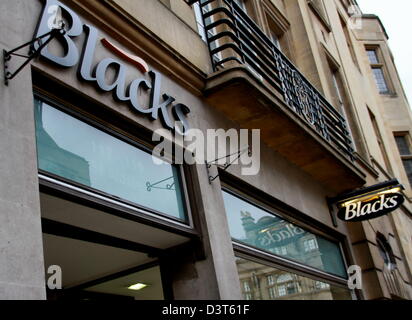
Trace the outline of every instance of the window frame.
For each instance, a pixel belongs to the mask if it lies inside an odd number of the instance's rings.
[[[250,245],[243,243],[232,238],[232,243],[234,251],[236,257],[240,257],[249,260],[267,265],[272,264],[273,267],[298,274],[335,285],[342,285],[347,286],[347,279],[338,276],[330,273],[275,254],[271,253]],[[319,228],[291,217],[289,212],[283,207],[275,205],[268,205],[244,193],[237,188],[232,187],[231,185],[222,181],[222,186],[221,190],[225,191],[234,196],[273,215],[278,216],[286,221],[301,227],[305,230],[338,244],[345,270],[348,268],[348,252],[345,248],[343,239],[330,235],[328,231],[325,231]]]
[[[370,66],[374,83],[377,90],[380,95],[395,95],[394,89],[389,75],[386,68],[385,60],[382,54],[381,49],[379,45],[366,45],[365,48],[365,53],[367,57],[367,60]],[[384,92],[382,90],[381,92],[379,87],[373,69],[380,69],[387,89],[388,90]],[[372,63],[369,58],[368,51],[373,51],[375,52],[375,56],[377,60],[377,63]]]
[[[284,15],[272,2],[267,0],[263,0],[260,5],[262,13],[262,21],[263,27],[262,29],[275,46],[280,51],[291,60],[294,60],[294,55],[291,48],[290,32],[290,23],[288,19]],[[278,46],[273,40],[273,34],[277,37]]]
[[[74,198],[81,202],[86,201],[90,206],[99,208],[105,207],[114,214],[126,219],[133,220],[162,228],[168,231],[173,231],[186,236],[198,235],[192,213],[192,205],[187,183],[188,169],[183,165],[172,164],[173,158],[166,155],[171,165],[176,167],[178,171],[182,194],[182,202],[185,208],[186,220],[181,219],[156,210],[105,192],[38,168],[38,172],[40,187],[40,191],[53,194],[56,193],[64,198]],[[154,145],[143,139],[128,133],[121,128],[113,125],[68,101],[65,101],[50,93],[34,85],[33,88],[33,97],[46,103],[57,110],[66,114],[109,135],[145,152],[150,155]]]

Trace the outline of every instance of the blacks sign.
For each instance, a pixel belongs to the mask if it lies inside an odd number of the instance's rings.
[[[348,222],[358,222],[377,218],[385,215],[399,208],[404,202],[404,196],[400,193],[403,188],[396,180],[391,180],[391,181],[357,191],[340,197],[336,202],[339,210],[338,213],[338,217],[342,220]]]
[[[340,209],[338,213],[338,217],[343,220],[349,222],[354,222],[367,220],[376,218],[387,214],[393,211],[402,205],[404,198],[402,194],[396,193],[389,193],[387,194],[383,194],[378,197],[374,197],[369,200],[360,200],[356,202],[350,203],[344,206]]]
[[[83,23],[79,16],[67,6],[56,0],[47,0],[39,24],[36,37],[42,36],[51,30],[56,15],[59,9],[69,22],[65,35],[60,36],[59,41],[64,48],[64,54],[60,55],[53,54],[46,45],[39,54],[44,58],[62,67],[68,68],[79,64],[78,75],[82,80],[94,83],[103,91],[113,93],[114,98],[118,101],[128,102],[131,108],[138,113],[146,115],[152,120],[160,119],[164,127],[180,134],[184,135],[189,128],[187,116],[190,112],[190,108],[181,103],[173,104],[176,100],[171,95],[161,92],[161,73],[149,69],[145,61],[141,58],[128,53],[104,38],[99,41],[119,57],[132,63],[143,73],[143,77],[137,78],[127,84],[126,82],[127,66],[120,61],[111,57],[105,58],[96,65],[93,65],[95,53],[99,38],[99,31],[95,27]],[[150,92],[150,106],[140,105],[139,92]],[[85,39],[82,50],[78,48],[75,41],[83,32]],[[114,79],[107,83],[106,74],[109,69],[115,69]],[[174,126],[174,120],[180,122],[183,126],[183,130]],[[171,118],[167,109],[171,109],[174,119]],[[34,49],[38,49],[40,43],[34,43]]]

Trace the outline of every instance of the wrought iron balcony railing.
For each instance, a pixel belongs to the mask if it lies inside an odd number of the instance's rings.
[[[257,78],[269,85],[271,89],[278,91],[283,97],[285,104],[308,125],[316,130],[321,137],[353,160],[353,153],[352,140],[345,119],[298,70],[236,2],[232,0],[200,0],[199,3],[201,10],[214,72],[237,63],[247,66]]]

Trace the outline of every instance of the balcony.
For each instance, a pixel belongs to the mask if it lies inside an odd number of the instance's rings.
[[[321,182],[338,192],[358,187],[364,184],[364,176],[354,163],[352,140],[345,119],[299,71],[255,23],[233,0],[202,0],[199,4],[201,8],[214,73],[209,75],[205,92],[208,102],[244,128],[260,128],[262,140],[273,149]]]

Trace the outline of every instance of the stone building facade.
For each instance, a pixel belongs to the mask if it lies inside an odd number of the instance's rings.
[[[411,187],[412,183],[411,112],[388,45],[388,36],[378,17],[360,12],[355,0],[185,0],[114,0],[92,1],[68,0],[3,0],[0,4],[0,42],[5,59],[1,68],[0,101],[0,289],[0,299],[309,299],[412,299],[412,238]],[[206,135],[208,129],[220,129],[225,141],[225,133],[247,129],[251,156],[258,156],[258,171],[246,176],[240,163],[225,167],[207,156],[206,163],[179,163],[177,150],[191,150],[184,138],[190,127]],[[404,186],[402,207],[384,216],[363,222],[340,221],[331,198],[396,178]],[[348,266],[357,265],[362,269],[362,289],[348,288]],[[152,153],[161,141],[171,141],[174,149],[155,163]],[[241,146],[230,149],[218,144],[220,154],[240,153]],[[56,289],[48,280],[61,275],[62,286]],[[13,72],[34,52],[34,58],[14,76]],[[14,48],[40,37],[24,48],[10,54]],[[184,127],[174,127],[174,121],[180,121]]]

